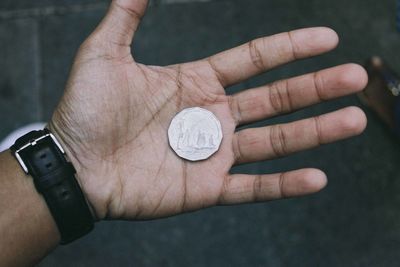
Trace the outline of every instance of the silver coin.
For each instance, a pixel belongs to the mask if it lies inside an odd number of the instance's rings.
[[[168,130],[168,136],[170,145],[177,155],[185,159],[192,161],[197,161],[206,159],[218,151],[223,137],[220,121],[218,119],[213,113],[203,108],[196,107],[194,108],[187,108],[178,113],[172,120]]]

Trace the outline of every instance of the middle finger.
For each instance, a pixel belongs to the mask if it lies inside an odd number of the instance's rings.
[[[292,78],[276,82],[272,84],[253,89],[250,89],[230,96],[232,113],[234,116],[238,125],[244,124],[291,112],[298,109],[327,100],[361,91],[366,85],[368,78],[366,72],[361,66],[354,64],[347,64]]]

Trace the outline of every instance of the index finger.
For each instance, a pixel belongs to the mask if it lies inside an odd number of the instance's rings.
[[[210,67],[224,87],[240,82],[261,73],[278,66],[298,59],[305,58],[321,54],[329,51],[333,49],[337,46],[339,40],[336,32],[329,28],[323,27],[315,27],[291,31],[257,39],[235,48],[220,53],[205,59],[209,64]]]

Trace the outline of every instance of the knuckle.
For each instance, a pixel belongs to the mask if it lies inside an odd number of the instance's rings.
[[[270,144],[274,154],[278,157],[279,157],[283,156],[287,154],[287,147],[286,149],[287,143],[287,139],[285,135],[285,133],[281,125],[273,125],[275,126],[271,126],[270,130],[269,139]]]
[[[299,58],[298,54],[297,50],[298,51],[297,45],[295,41],[295,38],[293,38],[293,33],[289,31],[286,33],[288,40],[287,44],[289,45],[290,54],[291,54],[293,59],[296,60]]]
[[[289,91],[289,87],[288,82],[287,80],[279,82],[278,82],[272,85],[269,91],[268,98],[269,96],[269,101],[271,104],[272,109],[273,107],[274,112],[278,114],[285,113],[292,111],[292,107],[291,98]]]
[[[315,72],[313,75],[313,81],[315,93],[319,101],[325,101],[327,97],[324,94],[324,81],[322,75],[321,76],[320,72]]]
[[[216,64],[213,59],[213,57],[210,57],[205,60],[213,72],[219,83],[224,86],[228,84],[230,83],[223,73]]]
[[[120,11],[124,12],[126,14],[134,20],[138,21],[142,18],[143,14],[142,14],[138,11],[132,8],[125,7],[124,5],[118,4],[116,1],[114,4],[115,8],[119,10]]]
[[[221,189],[221,191],[217,200],[217,203],[222,205],[228,202],[227,195],[229,194],[230,190],[230,185],[233,178],[232,178],[229,176],[225,176],[224,180],[223,178],[223,183]]]
[[[253,201],[257,202],[258,201],[262,201],[263,190],[263,186],[262,177],[261,175],[256,175],[253,182]]]
[[[242,120],[242,112],[240,102],[236,97],[232,96],[228,96],[228,101],[232,115],[236,123],[237,124],[241,122]]]
[[[287,198],[287,195],[285,189],[285,185],[286,173],[284,172],[280,174],[278,179],[279,187],[278,185],[279,190],[278,195],[279,198]]]
[[[248,44],[249,48],[249,52],[251,61],[255,67],[261,71],[263,71],[266,69],[266,65],[264,61],[262,50],[260,46],[261,43],[263,43],[263,40],[261,39],[255,39],[257,40],[250,41]]]
[[[320,116],[316,116],[318,117],[314,117],[313,122],[314,122],[315,132],[317,143],[317,145],[322,145],[324,143],[322,131],[321,118]]]
[[[235,162],[241,163],[244,159],[243,157],[242,150],[241,145],[242,147],[241,140],[241,132],[239,131],[234,137],[233,148],[235,160]]]

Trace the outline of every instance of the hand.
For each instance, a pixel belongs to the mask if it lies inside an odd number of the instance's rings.
[[[168,216],[211,206],[268,200],[305,195],[319,191],[326,185],[326,175],[317,169],[304,169],[275,174],[261,175],[229,174],[231,167],[236,164],[271,159],[359,134],[366,127],[366,118],[362,111],[354,106],[317,117],[284,124],[242,130],[234,133],[237,126],[290,112],[326,100],[361,91],[368,80],[365,72],[359,65],[349,64],[277,82],[257,88],[247,90],[231,96],[226,95],[224,88],[291,61],[324,53],[336,47],[338,38],[335,32],[327,28],[309,28],[262,38],[199,61],[165,67],[147,66],[136,62],[131,53],[131,42],[148,2],[144,0],[114,0],[104,20],[80,48],[64,95],[48,126],[61,141],[77,171],[77,177],[98,219],[148,219]],[[169,146],[167,132],[171,119],[182,109],[196,106],[203,107],[213,112],[221,121],[224,138],[219,151],[206,161],[188,162],[178,157]]]

